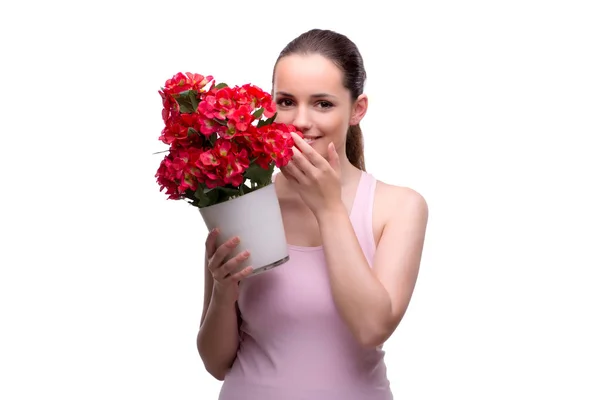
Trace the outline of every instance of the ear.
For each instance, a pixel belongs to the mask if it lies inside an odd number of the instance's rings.
[[[350,120],[350,124],[351,126],[359,124],[365,115],[367,111],[368,107],[368,99],[365,94],[361,94],[354,103],[352,107],[352,112]]]

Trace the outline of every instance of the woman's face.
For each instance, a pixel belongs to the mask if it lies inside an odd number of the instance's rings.
[[[350,124],[357,124],[366,110],[366,101],[352,102],[350,91],[343,86],[343,72],[328,59],[320,55],[297,55],[293,54],[280,59],[275,69],[274,78],[273,94],[277,109],[277,122],[291,124],[298,128],[317,152],[327,159],[327,147],[329,143],[333,142],[340,156],[345,155],[345,143],[348,128]]]

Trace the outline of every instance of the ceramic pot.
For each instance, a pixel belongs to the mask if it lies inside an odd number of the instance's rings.
[[[219,228],[218,246],[236,235],[240,238],[240,243],[232,252],[227,259],[231,258],[245,250],[250,250],[250,257],[241,264],[239,271],[249,265],[253,267],[252,275],[260,274],[285,263],[289,260],[288,248],[283,223],[281,211],[275,190],[275,184],[271,184],[239,197],[220,203],[211,206],[199,208],[200,213],[209,231],[215,228]]]

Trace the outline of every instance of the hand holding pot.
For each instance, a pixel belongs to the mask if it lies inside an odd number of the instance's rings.
[[[218,228],[210,232],[206,240],[205,265],[212,276],[214,282],[213,287],[213,293],[219,299],[235,302],[238,296],[238,283],[250,274],[254,270],[250,266],[238,271],[241,265],[250,255],[248,251],[243,252],[225,262],[226,257],[239,245],[239,238],[235,237],[229,239],[219,246],[217,246]]]

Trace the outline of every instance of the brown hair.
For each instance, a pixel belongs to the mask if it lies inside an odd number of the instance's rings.
[[[327,58],[340,68],[344,74],[343,84],[350,92],[352,100],[356,100],[363,92],[366,79],[366,73],[361,55],[356,45],[346,36],[330,30],[313,29],[302,34],[287,44],[278,56],[275,66],[280,59],[290,54],[318,54]],[[349,160],[355,167],[365,171],[363,134],[359,124],[350,126],[347,133],[346,148],[346,153]],[[272,74],[274,78],[275,67]]]

